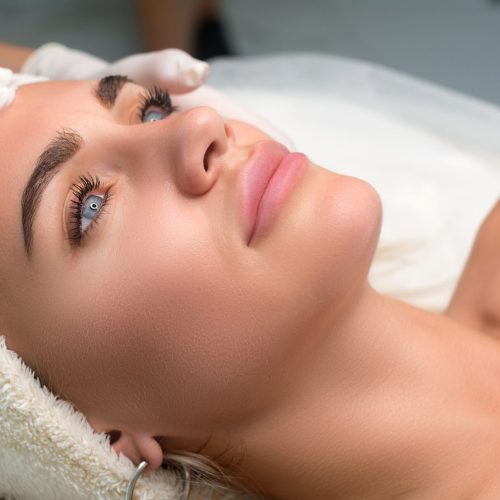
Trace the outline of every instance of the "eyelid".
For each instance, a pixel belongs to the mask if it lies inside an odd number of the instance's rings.
[[[151,107],[157,106],[156,107],[165,111],[168,111],[168,115],[172,112],[177,110],[177,106],[172,105],[169,92],[156,86],[153,86],[148,88],[142,88],[134,94],[131,100],[127,100],[127,104],[123,105],[127,107],[128,113],[128,118],[125,123],[132,125],[142,124],[143,115],[142,114],[144,105],[151,96],[154,99],[155,90],[161,94],[166,94],[170,103],[170,107],[167,109],[163,107],[158,103],[151,103]],[[161,97],[159,94],[157,97]]]
[[[139,107],[137,109],[140,123],[142,123],[144,119],[145,113],[149,108],[157,108],[165,112],[167,117],[177,109],[172,103],[170,95],[166,90],[155,85],[155,86],[146,89],[140,96],[140,102],[138,103]]]
[[[64,230],[65,241],[68,241],[71,247],[77,247],[83,244],[95,228],[96,224],[99,223],[102,216],[108,214],[109,202],[114,197],[114,183],[109,180],[102,181],[98,176],[87,173],[88,174],[78,176],[78,180],[73,182],[69,188],[63,208]],[[96,217],[84,232],[80,234],[81,218],[81,212],[82,204],[92,195],[103,197],[104,201]],[[91,187],[88,182],[93,184]]]

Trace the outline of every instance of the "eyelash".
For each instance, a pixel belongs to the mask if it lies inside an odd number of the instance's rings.
[[[72,245],[79,245],[86,234],[99,220],[111,196],[111,188],[107,189],[103,196],[103,202],[96,217],[85,231],[81,232],[82,207],[87,196],[90,192],[98,190],[101,186],[100,179],[89,174],[79,176],[78,181],[71,186],[71,190],[75,197],[70,201],[71,205],[70,209],[69,226],[69,240]]]
[[[142,96],[142,101],[139,107],[138,114],[140,121],[144,119],[146,112],[150,107],[154,106],[159,108],[167,114],[167,116],[177,109],[172,104],[171,99],[169,93],[163,89],[157,86],[147,89],[146,94]]]
[[[111,196],[111,191],[110,187],[103,195],[103,202],[95,218],[84,232],[81,231],[82,208],[88,194],[99,189],[101,185],[100,179],[90,174],[79,176],[78,181],[71,186],[71,190],[75,197],[71,200],[71,204],[69,222],[69,240],[72,245],[79,245],[87,233],[99,220]],[[146,91],[142,97],[138,111],[138,117],[142,123],[147,111],[151,107],[156,107],[164,111],[168,117],[177,108],[172,105],[169,93],[159,87],[155,86]]]

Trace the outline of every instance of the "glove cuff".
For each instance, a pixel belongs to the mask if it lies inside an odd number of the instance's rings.
[[[104,60],[79,50],[71,49],[61,44],[55,43],[47,43],[38,48],[30,55],[21,68],[21,72],[35,75],[44,76],[54,80],[73,79],[83,79],[92,78],[95,73],[103,71],[109,64]]]

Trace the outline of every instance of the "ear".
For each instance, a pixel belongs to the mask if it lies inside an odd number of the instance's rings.
[[[148,462],[147,470],[156,470],[162,465],[163,459],[163,451],[157,440],[152,436],[143,432],[132,432],[116,430],[106,432],[110,435],[111,441],[111,446],[117,454],[121,453],[128,457],[136,466],[143,460]]]
[[[163,451],[158,441],[151,435],[145,432],[137,431],[132,431],[128,429],[119,429],[105,430],[111,427],[106,425],[100,419],[88,418],[89,423],[96,432],[100,433],[104,432],[110,436],[110,443],[112,447],[117,454],[121,453],[131,460],[137,466],[140,462],[144,460],[148,462],[147,470],[156,470],[162,465],[163,459]]]

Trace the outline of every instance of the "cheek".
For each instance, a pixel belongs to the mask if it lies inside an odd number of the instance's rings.
[[[220,415],[227,417],[231,414],[251,411],[251,393],[267,378],[273,363],[283,355],[282,340],[269,332],[279,330],[281,318],[270,310],[265,300],[266,291],[250,272],[230,264],[232,255],[224,258],[209,237],[198,231],[189,232],[184,225],[183,230],[169,246],[149,246],[147,259],[143,259],[128,276],[123,288],[128,297],[121,297],[126,315],[124,319],[131,334],[139,370],[146,365],[161,384],[156,386],[159,392],[167,392],[179,419],[192,419],[193,425],[200,425],[199,418]],[[142,336],[134,335],[133,330],[142,332]],[[248,401],[241,399],[244,394]]]
[[[114,408],[122,409],[131,401],[143,408],[151,408],[150,414],[168,415],[195,427],[211,417],[218,419],[246,415],[275,397],[278,384],[272,388],[269,383],[270,377],[277,381],[276,371],[295,347],[288,340],[304,327],[297,319],[296,307],[286,305],[282,290],[270,276],[271,269],[255,273],[255,266],[241,264],[230,249],[223,256],[215,244],[212,233],[195,224],[169,225],[169,231],[158,234],[159,220],[129,228],[134,237],[117,246],[114,253],[100,251],[92,262],[86,259],[87,272],[81,269],[75,274],[74,294],[59,292],[56,301],[63,306],[52,319],[57,325],[59,333],[66,331],[64,348],[59,350],[66,382],[75,387],[73,401],[82,408],[89,404],[109,407],[109,401],[124,398]]]
[[[292,224],[283,224],[275,237],[252,258],[235,256],[230,248],[224,256],[213,240],[213,232],[199,224],[170,220],[167,230],[161,220],[127,219],[128,231],[120,242],[115,241],[106,249],[100,248],[75,268],[59,268],[33,286],[47,299],[33,315],[37,320],[36,337],[33,341],[46,364],[50,363],[63,389],[83,412],[90,406],[106,408],[119,420],[128,404],[135,414],[168,416],[195,428],[209,421],[245,416],[283,395],[286,384],[304,355],[304,334],[318,312],[318,298],[332,300],[355,281],[365,277],[377,239],[380,221],[380,200],[371,186],[355,178],[331,175],[318,178],[319,183],[313,199],[302,205]]]

